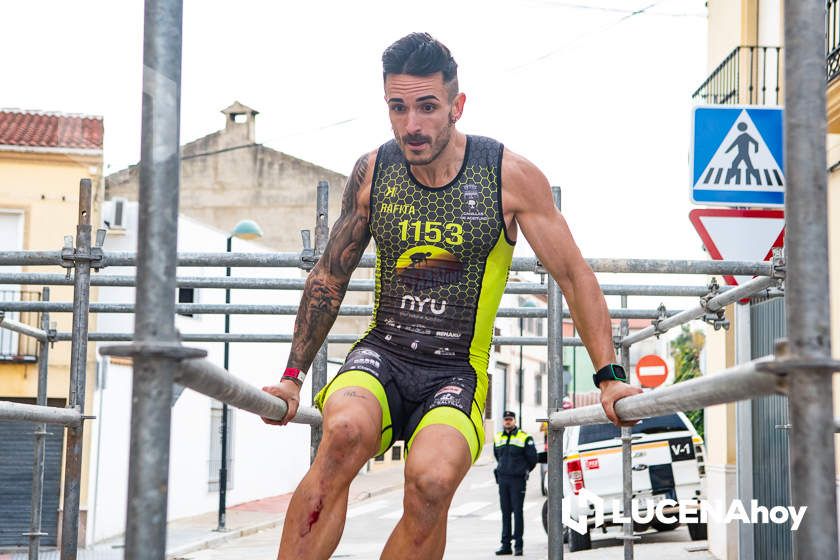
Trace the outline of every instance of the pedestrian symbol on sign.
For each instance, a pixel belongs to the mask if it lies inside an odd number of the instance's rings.
[[[692,198],[696,203],[768,206],[784,204],[784,178],[781,148],[781,109],[775,108],[770,109],[737,107],[697,107],[695,111],[694,124],[695,128],[692,173]]]

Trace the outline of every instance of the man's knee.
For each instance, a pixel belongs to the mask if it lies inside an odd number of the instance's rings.
[[[343,411],[324,416],[323,424],[324,436],[322,442],[322,449],[328,453],[341,455],[345,457],[356,457],[366,460],[374,453],[378,442],[379,433],[374,425],[366,417]]]
[[[461,473],[455,468],[445,465],[439,465],[424,469],[406,469],[406,492],[418,498],[424,503],[432,507],[439,506],[443,507],[447,506],[455,492],[462,478]]]

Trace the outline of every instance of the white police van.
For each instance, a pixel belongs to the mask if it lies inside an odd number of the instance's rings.
[[[705,470],[704,462],[705,452],[704,444],[691,423],[682,412],[644,419],[632,427],[633,440],[632,445],[633,497],[640,500],[641,504],[652,503],[668,498],[675,500],[695,500],[704,498]],[[606,533],[613,522],[613,500],[620,504],[622,499],[622,462],[620,429],[611,423],[568,427],[564,433],[564,496],[577,495],[583,487],[604,500],[604,524],[596,529],[593,504],[582,505],[571,499],[572,506],[571,516],[576,519],[588,518],[589,531],[583,535],[570,530],[567,535],[571,552],[591,548],[590,532],[595,531]],[[651,527],[659,531],[673,530],[679,523],[664,523],[654,518],[649,524],[634,523],[635,532],[644,532]],[[693,540],[706,539],[706,524],[688,523],[689,534]],[[663,507],[663,513],[677,517],[678,507]],[[543,509],[543,523],[547,528],[547,501]]]

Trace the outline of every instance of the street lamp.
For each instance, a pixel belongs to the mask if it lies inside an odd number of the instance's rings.
[[[222,402],[221,429],[221,462],[219,472],[219,495],[218,524],[217,531],[224,531],[226,522],[227,461],[227,448],[228,440],[227,436],[228,412],[227,404]],[[263,233],[258,224],[252,220],[246,219],[236,224],[226,240],[226,252],[230,253],[232,249],[232,238],[237,238],[247,240],[254,240],[262,237]],[[229,341],[224,341],[224,349],[223,366],[225,370],[229,370]],[[228,335],[230,326],[230,314],[224,314],[224,333]],[[225,289],[225,303],[230,305],[230,287]],[[231,277],[231,268],[226,266],[226,277]]]

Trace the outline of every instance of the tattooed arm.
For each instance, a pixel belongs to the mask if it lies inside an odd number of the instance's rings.
[[[310,272],[306,281],[295,323],[294,333],[287,367],[308,371],[318,350],[326,338],[337,316],[351,276],[370,240],[368,224],[370,211],[369,204],[372,170],[376,152],[371,152],[360,157],[346,183],[343,196],[341,213],[332,230],[327,244],[320,259]],[[282,423],[288,422],[296,413],[299,388],[293,381],[287,381],[276,386],[263,389],[287,401],[290,409]],[[268,423],[279,423],[265,419]]]
[[[308,276],[297,315],[288,366],[306,371],[310,366],[336,318],[350,278],[370,240],[368,225],[369,213],[369,199],[373,154],[365,154],[357,161],[345,187],[341,213],[333,228],[323,254]]]

